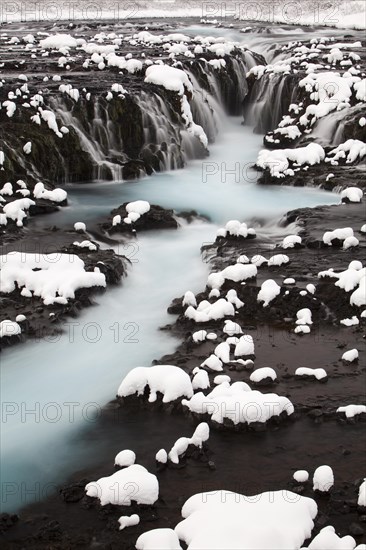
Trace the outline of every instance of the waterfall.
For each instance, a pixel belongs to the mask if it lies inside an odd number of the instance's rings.
[[[246,124],[253,125],[255,133],[265,133],[274,129],[288,111],[290,103],[297,103],[299,100],[297,96],[300,92],[296,85],[299,79],[297,75],[278,73],[279,74],[265,73],[262,78],[255,80],[245,101],[244,115]]]
[[[101,117],[101,107],[98,97],[91,103],[94,114],[90,123],[85,116],[82,124],[81,119],[76,116],[62,96],[55,96],[50,99],[50,106],[65,127],[73,129],[77,135],[79,139],[81,147],[89,156],[94,169],[93,174],[95,180],[110,179],[117,180],[122,178],[122,168],[120,163],[113,161],[108,160],[108,156],[112,156],[116,159],[120,158],[121,163],[125,159],[121,149],[119,152],[115,140],[115,135],[113,124],[109,119],[107,109],[104,110],[107,119],[104,123]],[[87,106],[83,103],[81,109],[87,111]]]

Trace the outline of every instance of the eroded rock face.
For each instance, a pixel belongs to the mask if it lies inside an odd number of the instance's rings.
[[[189,39],[184,47],[178,43],[173,58],[165,46],[169,40],[157,32],[133,34],[144,27],[135,26],[127,36],[125,27],[114,24],[109,35],[97,25],[66,27],[58,32],[67,31],[77,43],[75,47],[45,46],[41,39],[49,33],[53,37],[55,30],[45,23],[34,26],[35,40],[29,44],[25,31],[15,25],[7,27],[7,35],[0,40],[0,53],[3,64],[4,85],[0,89],[0,103],[8,99],[13,105],[0,109],[0,121],[2,128],[0,147],[5,156],[0,176],[0,184],[25,178],[34,183],[40,180],[53,184],[97,180],[133,180],[152,172],[183,167],[188,158],[204,158],[208,151],[192,130],[179,93],[161,86],[144,82],[146,69],[155,62],[178,66],[196,81],[196,91],[185,90],[195,125],[201,125],[210,143],[214,140],[217,131],[214,113],[208,98],[210,93],[230,115],[242,115],[243,102],[247,93],[246,72],[255,55],[232,45],[218,55],[206,44],[199,55],[192,52],[199,42]],[[31,151],[25,155],[23,148],[27,142],[31,143]],[[44,34],[37,36],[38,27]],[[170,42],[173,49],[175,42],[171,37]],[[95,31],[100,31],[96,42]]]

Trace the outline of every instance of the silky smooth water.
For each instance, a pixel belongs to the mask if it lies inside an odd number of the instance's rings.
[[[97,305],[83,311],[79,317],[64,325],[64,333],[52,341],[29,342],[6,350],[2,355],[1,394],[3,405],[2,456],[3,511],[15,511],[26,503],[43,497],[71,473],[93,461],[98,450],[96,442],[84,443],[76,437],[90,426],[104,405],[115,396],[120,381],[130,369],[139,365],[150,365],[152,360],[174,350],[178,342],[166,331],[159,331],[159,327],[175,320],[165,312],[172,299],[189,289],[196,292],[204,287],[209,267],[200,257],[201,245],[213,241],[218,227],[230,219],[249,221],[256,216],[273,221],[259,231],[274,231],[274,220],[290,209],[339,202],[338,195],[316,189],[256,186],[256,174],[249,167],[255,160],[261,145],[261,137],[253,135],[252,130],[241,125],[239,118],[225,120],[217,143],[210,147],[211,155],[203,161],[193,161],[183,170],[158,174],[132,183],[104,183],[68,186],[70,206],[55,214],[38,218],[32,222],[36,226],[61,225],[67,228],[77,220],[89,223],[125,201],[141,199],[180,211],[194,209],[208,217],[210,222],[183,223],[180,229],[149,232],[141,235],[129,245],[128,255],[132,263],[128,276],[120,286],[110,289],[96,298]]]

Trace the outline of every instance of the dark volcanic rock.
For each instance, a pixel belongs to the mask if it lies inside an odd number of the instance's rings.
[[[125,203],[111,212],[112,216],[108,222],[100,224],[101,229],[111,234],[116,233],[121,233],[125,232],[129,233],[139,231],[162,229],[178,229],[178,223],[172,210],[165,209],[157,205],[150,205],[150,210],[144,214],[136,221],[130,224],[123,223],[124,218],[128,216],[128,213],[126,207],[128,203]],[[114,225],[112,223],[113,217],[118,215],[121,216],[121,223]]]

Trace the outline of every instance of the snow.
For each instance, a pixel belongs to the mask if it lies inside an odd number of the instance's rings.
[[[275,379],[276,381],[277,375],[274,369],[269,367],[262,367],[264,368],[259,368],[253,371],[250,376],[250,380],[253,382],[257,383],[267,378],[271,378],[273,382]]]
[[[128,214],[132,213],[136,213],[140,215],[140,216],[150,211],[150,203],[146,201],[140,200],[136,200],[138,201],[131,202],[126,205],[126,210]]]
[[[32,149],[32,144],[29,140],[23,147],[23,150],[25,154],[30,154]]]
[[[211,273],[208,277],[207,282],[207,287],[212,288],[220,289],[226,280],[230,280],[235,282],[239,282],[244,281],[248,279],[256,277],[257,273],[257,266],[250,264],[246,264],[236,263],[238,264],[231,265],[227,267],[220,272]]]
[[[283,254],[278,254],[269,258],[268,262],[268,266],[270,267],[275,266],[281,266],[281,265],[289,263],[289,261],[290,261],[288,256]]]
[[[51,190],[46,190],[44,185],[42,182],[38,182],[35,186],[33,192],[34,197],[39,199],[48,200],[59,203],[65,201],[67,198],[67,193],[65,190],[58,188]]]
[[[136,514],[134,514],[130,516],[122,516],[118,519],[118,523],[120,524],[119,530],[123,530],[127,527],[138,525],[140,522],[140,517]]]
[[[309,334],[311,331],[310,327],[307,325],[299,325],[294,329],[294,333],[299,334]]]
[[[337,239],[343,241],[347,238],[349,237],[353,237],[353,230],[350,226],[345,228],[339,228],[332,231],[328,231],[324,233],[323,237],[323,241],[325,245],[326,244],[330,246],[332,245],[332,240]]]
[[[28,254],[16,252],[11,252],[0,257],[0,285],[3,293],[10,293],[17,287],[23,291],[31,292],[43,299],[45,305],[57,303],[66,304],[68,300],[74,298],[76,290],[80,288],[90,288],[94,286],[106,287],[105,276],[97,270],[93,272],[85,272],[84,263],[77,255],[56,253],[52,254]]]
[[[13,116],[16,110],[16,103],[15,103],[12,101],[7,100],[2,103],[2,106],[6,108],[7,112],[7,116],[10,118]]]
[[[314,294],[316,290],[316,288],[314,284],[309,283],[309,284],[306,285],[306,289],[310,294]]]
[[[244,255],[240,255],[237,260],[237,263],[241,263],[245,264],[249,263],[249,259],[248,256]]]
[[[29,210],[30,206],[34,205],[36,203],[32,200],[27,198],[21,198],[23,199],[18,199],[7,204],[3,207],[3,211],[7,218],[11,219],[16,222],[18,227],[23,227],[23,220],[27,217],[26,210]]]
[[[318,368],[298,367],[295,372],[295,376],[312,376],[319,380],[323,379],[327,377],[327,372],[322,368]]]
[[[4,320],[0,322],[0,338],[14,336],[20,334],[21,334],[21,329],[20,325],[16,322],[9,320]]]
[[[299,325],[311,325],[312,323],[312,314],[310,309],[308,308],[304,308],[300,310],[298,310],[297,315],[296,313],[297,319],[296,324]]]
[[[264,263],[268,263],[268,261],[264,256],[260,255],[254,255],[251,259],[251,263],[259,267]]]
[[[350,248],[356,247],[359,246],[359,240],[354,236],[350,236],[345,239],[343,243],[343,249],[346,250]]]
[[[55,114],[51,111],[47,110],[44,110],[40,108],[41,109],[40,113],[42,118],[47,124],[49,128],[55,132],[58,137],[62,138],[63,134],[59,131],[57,123]]]
[[[236,344],[234,356],[235,354],[235,357],[241,356],[239,357],[253,355],[255,354],[254,342],[253,339],[251,335],[246,334],[246,335],[241,336],[237,344]]]
[[[349,164],[354,162],[359,159],[361,160],[366,154],[366,144],[360,140],[354,139],[350,139],[345,142],[339,145],[327,154],[332,156],[330,158],[329,156],[324,160],[333,164],[337,164],[339,159],[346,159],[346,163]]]
[[[191,397],[193,393],[193,389],[189,375],[180,368],[172,365],[156,365],[151,367],[137,367],[131,370],[126,376],[118,388],[118,396],[125,397],[136,394],[143,395],[146,385],[150,388],[149,402],[155,402],[157,399],[157,392],[163,393],[163,403],[167,403],[184,396]]]
[[[285,397],[272,393],[264,394],[258,391],[250,389],[248,385],[243,382],[236,382],[231,385],[227,381],[217,386],[206,396],[201,392],[195,393],[190,400],[182,399],[182,404],[188,408],[191,412],[203,415],[208,414],[214,422],[223,423],[225,418],[230,419],[234,424],[258,422],[265,423],[273,416],[277,416],[284,412],[290,415],[294,412],[294,408],[290,400]]]
[[[218,371],[219,372],[223,370],[222,364],[223,365],[222,361],[214,354],[211,354],[201,365],[201,367],[206,367],[214,371]]]
[[[194,293],[191,291],[186,291],[182,303],[183,306],[191,306],[196,307],[197,305],[196,299]]]
[[[75,241],[74,240],[73,245],[79,248],[86,248],[91,251],[96,251],[97,249],[97,245],[88,240],[85,240],[81,242]]]
[[[296,245],[300,245],[302,242],[302,238],[298,235],[289,235],[284,238],[281,245],[284,249],[290,248],[294,248]]]
[[[192,382],[192,386],[194,391],[200,389],[204,390],[210,387],[210,383],[208,374],[205,370],[201,369],[198,369],[196,373],[194,375]]]
[[[134,452],[131,450],[126,449],[126,450],[121,451],[116,455],[114,463],[117,466],[122,467],[126,467],[130,466],[134,464],[136,460],[136,456]]]
[[[261,288],[258,294],[257,299],[259,302],[263,302],[263,307],[268,306],[270,302],[274,299],[280,294],[281,288],[273,279],[268,279],[262,283]]]
[[[179,464],[180,456],[185,453],[189,445],[193,445],[199,448],[202,448],[203,443],[209,439],[210,433],[210,429],[207,423],[203,422],[198,425],[196,429],[191,438],[183,437],[179,438],[175,443],[170,451],[168,455],[169,459],[175,464]]]
[[[228,383],[232,382],[230,376],[226,375],[216,375],[214,379],[214,383],[215,385],[219,385],[225,382]]]
[[[86,224],[82,222],[76,222],[74,225],[74,229],[77,231],[81,231],[85,232],[86,230]]]
[[[308,481],[309,477],[309,473],[305,470],[297,470],[299,471],[294,472],[293,476],[294,480],[298,482],[299,483],[304,483]]]
[[[54,34],[40,41],[41,48],[48,49],[53,49],[70,48],[75,48],[78,44],[75,38],[68,34]]]
[[[193,89],[192,84],[187,75],[183,70],[166,65],[152,65],[146,69],[145,83],[151,83],[162,86],[168,90],[177,92],[182,96],[186,90],[192,93]]]
[[[112,226],[115,226],[121,224],[121,215],[115,215],[112,220]]]
[[[242,334],[243,332],[239,324],[236,323],[230,320],[225,320],[224,322],[224,326],[223,331],[224,333],[230,336],[234,336],[236,334]]]
[[[215,347],[214,353],[224,364],[230,362],[230,347],[228,343],[224,342],[222,342]]]
[[[357,503],[358,505],[359,506],[366,507],[366,480],[365,478],[359,488],[358,499]]]
[[[238,298],[237,293],[235,289],[231,289],[227,292],[226,297],[226,299],[235,306],[236,309],[239,309],[244,306],[244,302],[243,302]]]
[[[314,143],[311,143],[305,147],[301,147],[294,149],[284,149],[268,150],[264,149],[259,152],[256,164],[259,167],[263,169],[269,169],[270,173],[273,177],[280,178],[285,176],[289,167],[289,160],[299,166],[308,165],[312,165],[320,163],[325,157],[324,149],[318,144]]]
[[[177,534],[172,529],[166,528],[161,528],[148,531],[139,536],[136,543],[136,550],[182,550]]]
[[[315,103],[308,105],[304,114],[300,117],[299,121],[301,125],[306,126],[313,123],[318,119],[324,117],[333,111],[338,110],[349,104],[350,99],[352,95],[352,89],[353,79],[343,78],[340,74],[332,71],[317,73],[312,72],[299,82],[299,86],[305,88],[311,98]]]
[[[192,340],[196,343],[200,343],[204,341],[206,339],[207,335],[207,331],[205,330],[198,330],[192,334]]]
[[[356,545],[355,540],[350,536],[340,537],[336,534],[333,526],[327,526],[320,530],[319,534],[315,537],[308,547],[303,547],[299,550],[354,550]]]
[[[166,464],[168,460],[168,456],[166,451],[164,450],[166,449],[161,449],[156,453],[155,457],[156,461],[163,464]]]
[[[89,482],[85,488],[87,496],[99,499],[102,506],[109,504],[129,506],[133,500],[139,504],[153,505],[159,497],[159,484],[156,476],[150,473],[143,466],[135,464],[126,468],[119,470],[110,476],[101,478],[95,482]]]
[[[347,418],[352,418],[356,415],[364,413],[366,413],[366,406],[364,405],[346,405],[348,406],[344,406],[338,407],[336,412],[343,413],[345,414]]]
[[[314,473],[313,478],[313,491],[317,490],[321,492],[328,492],[334,484],[334,476],[332,468],[328,465],[322,465],[317,468]]]
[[[341,320],[340,323],[341,324],[342,324],[349,327],[350,326],[354,326],[359,324],[359,319],[355,316],[351,317],[353,318],[346,318]]]
[[[287,278],[282,282],[287,285],[291,285],[296,283],[296,280],[293,278]]]
[[[219,490],[195,495],[187,500],[182,509],[183,520],[176,526],[175,531],[180,539],[188,545],[188,550],[219,550],[223,549],[238,550],[292,549],[299,548],[303,541],[310,537],[314,519],[317,513],[317,506],[314,500],[288,491],[285,498],[283,490],[258,494],[251,497],[225,490]]]
[[[360,279],[358,288],[353,292],[350,298],[350,304],[359,307],[366,305],[366,277],[364,274]]]
[[[358,359],[359,355],[358,350],[354,348],[345,352],[342,356],[342,360],[348,362],[353,362]]]
[[[348,199],[350,203],[351,202],[357,203],[361,202],[363,195],[363,190],[357,187],[348,187],[341,192],[341,199]]]
[[[218,230],[217,235],[227,237],[225,236],[229,235],[236,237],[248,238],[248,235],[254,236],[256,231],[252,228],[248,228],[246,223],[242,223],[237,220],[231,220],[226,223],[225,227]],[[246,262],[238,262],[241,263],[248,263]]]
[[[185,317],[193,320],[198,323],[203,322],[207,322],[211,320],[217,320],[222,318],[226,316],[233,316],[235,312],[233,305],[225,299],[221,298],[212,304],[207,301],[201,301],[196,310],[192,305],[188,307],[185,312]]]
[[[22,314],[18,314],[20,315],[17,315],[15,321],[18,323],[24,322],[26,320],[26,316]]]

